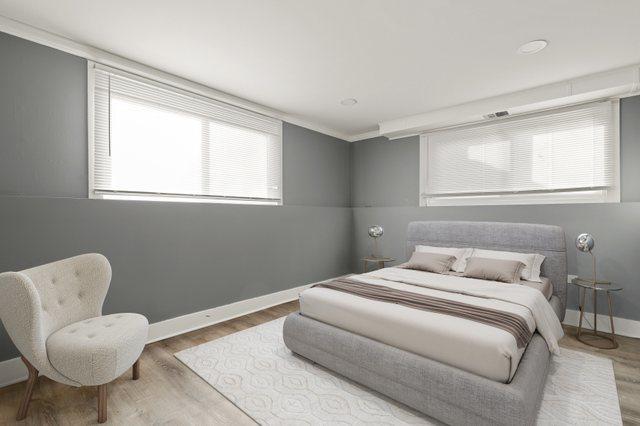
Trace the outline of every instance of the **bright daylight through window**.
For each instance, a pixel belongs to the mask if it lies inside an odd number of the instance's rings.
[[[98,198],[127,198],[151,200],[276,204],[281,204],[281,122],[276,120],[161,84],[94,65],[89,68],[93,131],[90,143],[90,196]]]
[[[420,195],[421,205],[537,204],[542,203],[619,202],[619,122],[617,101],[606,101],[581,106],[498,120],[487,123],[434,132],[421,136]]]

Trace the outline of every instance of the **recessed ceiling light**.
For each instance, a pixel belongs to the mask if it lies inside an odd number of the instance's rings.
[[[545,48],[549,43],[545,40],[534,40],[526,43],[522,45],[517,49],[517,53],[525,55],[534,54],[539,52]]]
[[[340,104],[344,106],[352,106],[358,103],[358,101],[354,98],[348,98],[340,101]]]

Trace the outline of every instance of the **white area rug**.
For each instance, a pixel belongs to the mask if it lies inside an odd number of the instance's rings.
[[[433,425],[439,423],[407,407],[293,354],[286,348],[282,339],[284,317],[180,352],[174,355],[257,422],[264,425],[375,424],[420,424]],[[537,422],[541,425],[574,425],[578,424],[622,425],[617,392],[611,360],[563,349],[561,355],[553,357]]]

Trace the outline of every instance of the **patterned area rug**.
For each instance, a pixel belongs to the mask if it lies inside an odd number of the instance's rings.
[[[403,425],[435,425],[440,423],[298,356],[294,355],[285,346],[281,335],[284,317],[180,352],[175,356],[258,423],[266,425],[374,424]],[[617,392],[611,360],[564,349],[560,355],[553,358],[537,422],[540,425],[570,425],[583,424],[622,425]]]

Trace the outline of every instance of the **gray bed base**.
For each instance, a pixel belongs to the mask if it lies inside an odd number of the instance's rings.
[[[285,343],[290,350],[329,369],[443,422],[455,425],[534,425],[551,358],[543,337],[535,333],[522,358],[511,382],[507,384],[497,382],[303,316],[299,312],[288,316],[284,324],[283,334]],[[408,228],[407,251],[411,253],[416,244],[440,246],[465,246],[517,252],[539,252],[546,256],[541,275],[549,277],[554,287],[554,294],[550,302],[561,320],[566,308],[566,252],[564,234],[561,228],[545,225],[478,222],[412,222]]]
[[[521,360],[511,384],[500,383],[373,340],[306,317],[298,313],[292,313],[285,319],[283,334],[286,346],[295,353],[333,371],[445,423],[455,425],[528,425],[534,422],[546,378],[550,357],[546,344],[539,334],[534,335]]]

